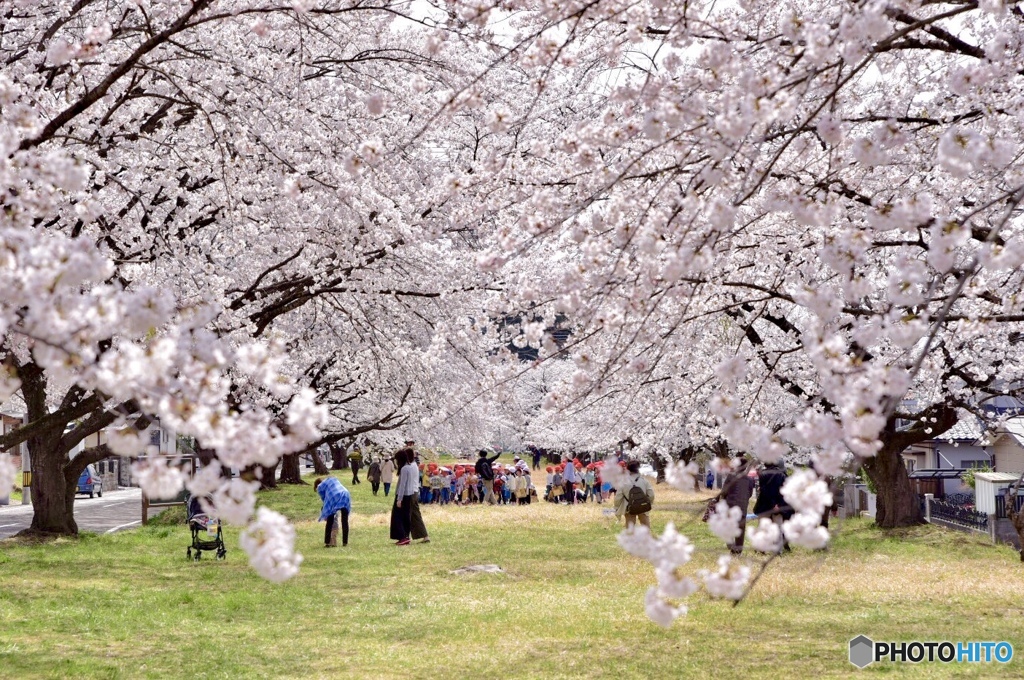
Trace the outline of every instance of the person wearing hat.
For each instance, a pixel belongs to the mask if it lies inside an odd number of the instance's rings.
[[[416,449],[414,440],[406,440],[403,447],[413,452],[413,458],[414,462],[418,465],[420,464],[420,459],[418,451]]]
[[[584,501],[589,500],[595,494],[594,485],[595,476],[593,463],[586,467],[586,471],[583,476],[584,482],[584,490],[585,492]]]
[[[551,488],[549,498],[553,502],[564,502],[564,480],[562,474],[562,465],[554,466],[554,472],[552,478]]]
[[[484,494],[483,501],[492,505],[496,503],[493,488],[494,473],[492,465],[499,457],[501,453],[496,453],[494,456],[489,458],[486,450],[482,449],[478,453],[478,459],[475,464],[475,471],[479,477],[483,484]]]

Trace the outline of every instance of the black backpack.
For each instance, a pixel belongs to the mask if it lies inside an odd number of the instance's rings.
[[[647,495],[644,490],[639,484],[634,484],[629,490],[626,496],[626,514],[633,515],[640,515],[651,511],[652,505]]]

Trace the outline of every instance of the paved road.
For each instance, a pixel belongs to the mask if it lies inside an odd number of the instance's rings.
[[[119,530],[136,527],[141,524],[141,490],[137,488],[128,488],[104,493],[103,497],[89,498],[82,496],[77,497],[75,503],[75,517],[79,530],[97,533],[112,533]],[[12,505],[0,507],[0,539],[8,538],[31,525],[32,506]]]

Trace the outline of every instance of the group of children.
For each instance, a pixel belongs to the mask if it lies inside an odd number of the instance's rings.
[[[546,467],[547,485],[544,497],[547,501],[557,503],[584,503],[590,501],[601,503],[606,502],[615,491],[602,477],[601,472],[602,462],[592,463],[584,465],[577,459]],[[565,474],[569,464],[573,465],[573,473]]]
[[[419,504],[446,504],[466,505],[485,502],[486,495],[485,483],[471,465],[455,465],[454,469],[439,466],[435,463],[420,464],[421,477]],[[505,466],[499,464],[494,466],[493,491],[497,504],[530,504],[537,496],[527,464],[517,456],[513,465]]]
[[[583,464],[577,459],[546,467],[546,487],[542,496],[534,485],[528,464],[517,455],[511,465],[494,464],[493,492],[497,503],[526,505],[541,498],[549,502],[560,503],[606,502],[615,491],[602,477],[601,470],[602,462]],[[421,477],[419,505],[467,505],[484,503],[486,499],[485,482],[471,465],[465,464],[443,467],[434,462],[419,465]],[[567,465],[573,465],[573,471],[566,473]]]

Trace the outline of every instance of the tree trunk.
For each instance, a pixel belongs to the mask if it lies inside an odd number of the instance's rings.
[[[1010,517],[1013,526],[1017,534],[1020,547],[1019,554],[1021,562],[1024,562],[1024,513],[1018,513],[1014,512]],[[1014,509],[1016,504],[1015,497],[1007,496],[1007,509]]]
[[[277,489],[277,483],[276,478],[277,462],[273,466],[259,466],[260,476],[259,478],[261,490],[270,489]]]
[[[318,476],[324,476],[329,474],[329,470],[323,460],[318,450],[315,449],[311,451],[312,460],[314,467],[314,473]]]
[[[898,420],[896,416],[890,417],[880,437],[882,448],[875,456],[865,460],[863,467],[874,485],[877,494],[875,523],[882,528],[892,528],[914,526],[924,522],[919,499],[911,484],[901,453],[909,447],[922,441],[937,438],[955,425],[957,421],[956,408],[943,404],[936,404],[917,416],[917,423],[903,430],[898,429]]]
[[[205,467],[219,461],[216,456],[216,451],[213,449],[198,447],[195,452],[201,466]],[[221,466],[220,471],[220,475],[222,479],[230,480],[232,476],[232,472],[230,468]]]
[[[1024,484],[1024,472],[1022,472],[1016,483],[1011,486],[1007,492],[1005,499],[1006,503],[1007,516],[1016,532],[1018,537],[1019,555],[1021,562],[1024,562],[1024,512],[1018,512],[1016,502],[1021,485]]]
[[[305,484],[301,478],[300,459],[300,454],[289,454],[282,456],[281,462],[281,474],[279,480],[280,484]]]
[[[331,469],[334,470],[342,470],[345,466],[345,462],[344,451],[335,445],[330,445],[330,451],[332,460]]]
[[[687,465],[695,459],[698,450],[691,446],[687,446],[681,450],[678,459],[685,465]],[[701,485],[701,475],[694,476],[694,492],[699,492]]]
[[[918,497],[912,487],[907,471],[900,454],[904,447],[897,447],[883,441],[883,448],[873,457],[865,461],[864,468],[875,487],[877,496],[875,523],[882,528],[892,528],[913,526],[923,523]]]
[[[66,455],[56,447],[59,434],[55,437],[43,437],[33,438],[28,441],[32,474],[31,485],[31,497],[33,508],[33,517],[30,527],[25,533],[37,535],[78,535],[78,529],[74,517],[74,503],[77,486],[77,477],[69,482],[66,475]]]
[[[69,486],[67,476],[67,451],[62,450],[60,445],[65,423],[56,423],[40,431],[26,441],[30,457],[31,481],[30,488],[33,516],[29,529],[23,532],[28,534],[77,535],[78,529],[74,517],[74,502],[77,485],[77,474]],[[22,390],[29,422],[35,422],[48,415],[46,400],[47,382],[42,371],[33,365],[22,372]]]
[[[336,470],[343,470],[348,468],[348,460],[346,456],[346,447],[336,443],[329,444],[332,458],[332,464],[331,469]]]

